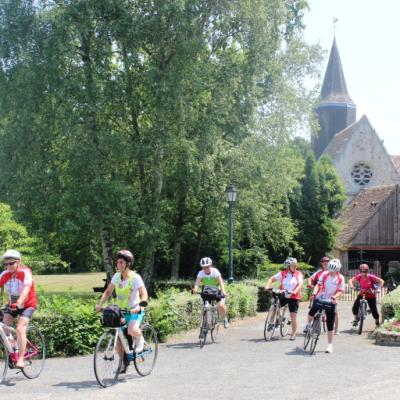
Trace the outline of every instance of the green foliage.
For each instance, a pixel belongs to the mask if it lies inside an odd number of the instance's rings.
[[[29,236],[26,228],[15,220],[13,213],[9,205],[0,203],[0,253],[4,253],[5,250],[12,248],[18,249],[22,255],[24,264],[28,265],[35,273],[53,270],[59,268],[66,268],[66,263],[61,261],[59,257],[50,254],[48,247],[43,241],[36,237]]]
[[[383,297],[381,307],[382,319],[384,320],[388,320],[394,317],[400,319],[400,286]]]
[[[243,318],[246,316],[252,316],[256,315],[257,307],[257,298],[258,288],[253,286],[238,283],[227,286],[227,293],[228,297],[226,302],[228,309],[228,314],[231,319]]]

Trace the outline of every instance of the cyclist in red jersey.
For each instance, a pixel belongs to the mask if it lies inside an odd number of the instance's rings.
[[[26,345],[26,330],[30,320],[37,306],[37,299],[31,270],[21,263],[21,256],[19,252],[15,250],[7,250],[3,256],[3,265],[7,268],[0,274],[0,287],[6,286],[8,294],[8,299],[10,310],[5,312],[3,321],[5,325],[10,325],[15,318],[19,316],[16,328],[18,346],[19,348],[19,357],[15,368],[24,368],[24,362],[23,357],[25,353]]]
[[[375,321],[377,328],[379,325],[379,314],[377,309],[376,300],[376,295],[373,291],[378,288],[383,286],[384,282],[382,279],[372,274],[369,274],[369,266],[366,264],[361,264],[359,267],[359,272],[361,272],[349,280],[349,285],[353,290],[356,284],[360,291],[353,305],[352,310],[354,316],[354,320],[353,324],[356,326],[358,322],[358,314],[360,303],[361,298],[364,293],[370,309]]]

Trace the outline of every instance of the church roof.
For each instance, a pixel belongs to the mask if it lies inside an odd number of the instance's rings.
[[[343,130],[335,134],[335,135],[322,154],[326,154],[330,155],[332,159],[336,159],[336,158],[342,151],[345,146],[351,138],[353,134],[356,130],[355,128],[362,123],[366,123],[370,125],[368,118],[364,114],[360,120],[350,125]]]
[[[394,184],[395,185],[380,186],[372,188],[367,188],[363,189],[356,195],[348,206],[343,210],[338,219],[338,221],[341,226],[339,233],[337,237],[335,247],[341,249],[347,247],[355,237],[367,224],[394,191],[398,185]]]
[[[391,155],[391,158],[395,167],[399,174],[400,174],[400,155]]]
[[[321,91],[321,99],[320,105],[324,105],[324,103],[343,103],[351,105],[355,105],[348,93],[343,71],[341,61],[337,47],[335,38],[333,42],[327,67]]]

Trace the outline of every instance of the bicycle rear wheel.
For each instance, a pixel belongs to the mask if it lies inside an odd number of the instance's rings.
[[[25,366],[22,370],[22,372],[27,378],[31,379],[35,378],[39,376],[44,366],[46,353],[46,349],[44,337],[43,335],[37,327],[33,325],[29,325],[27,329],[26,334],[27,340],[27,344],[24,358]]]
[[[366,317],[367,313],[367,306],[365,302],[361,302],[358,315],[359,319],[358,334],[360,335],[362,332],[364,321]]]
[[[121,343],[116,330],[110,330],[103,333],[103,334],[99,339],[97,343],[94,355],[94,370],[97,381],[103,387],[107,387],[113,385],[116,381],[120,372],[122,364],[124,351],[123,351]]]
[[[309,351],[311,356],[314,352],[321,332],[321,322],[320,317],[319,315],[316,319],[315,317],[311,327],[311,339],[310,348]]]
[[[285,306],[281,308],[280,315],[280,332],[282,337],[284,337],[288,334],[291,323],[290,315],[287,304]]]
[[[139,375],[144,376],[149,375],[152,371],[155,365],[157,357],[158,349],[158,341],[156,332],[154,328],[149,324],[145,324],[140,328],[145,341],[143,351],[135,355],[134,360],[134,364],[135,368]]]
[[[199,340],[200,348],[203,348],[204,344],[205,344],[208,331],[207,316],[207,310],[204,310],[202,313],[200,329]]]
[[[277,318],[277,308],[275,305],[271,305],[265,322],[264,331],[264,339],[267,341],[271,340],[274,334]]]
[[[307,331],[304,335],[304,344],[303,349],[306,350],[311,338],[311,326],[307,326]]]
[[[5,344],[1,338],[0,339],[0,383],[2,383],[7,373],[8,367],[9,353],[7,348]]]

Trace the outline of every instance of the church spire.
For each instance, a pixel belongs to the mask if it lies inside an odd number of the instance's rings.
[[[343,72],[341,61],[337,47],[336,43],[336,39],[334,38],[326,71],[322,87],[321,92],[322,103],[330,102],[339,103],[345,103],[351,105],[355,105],[348,93],[346,84]]]
[[[320,126],[320,130],[318,136],[313,141],[313,146],[315,154],[318,159],[337,132],[338,133],[356,121],[356,106],[350,97],[348,93],[341,62],[335,38],[334,38],[326,71],[321,91],[321,100],[316,110],[318,114],[318,118]]]

